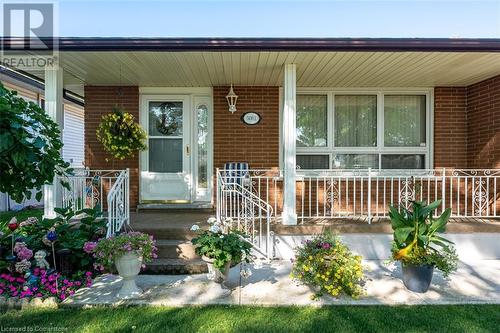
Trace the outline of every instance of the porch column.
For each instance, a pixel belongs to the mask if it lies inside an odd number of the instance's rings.
[[[282,220],[284,225],[297,225],[296,202],[296,114],[296,64],[284,64],[283,95],[282,127],[283,139],[283,144],[282,148],[283,154],[283,167],[284,171],[283,194],[283,207]]]
[[[62,137],[63,123],[63,70],[59,68],[46,67],[45,70],[45,91],[44,95],[45,99],[45,111],[59,126]],[[44,185],[43,191],[44,209],[44,218],[54,218],[56,215],[53,209],[62,203],[62,194],[60,190],[58,191],[54,180],[53,183],[49,185]]]

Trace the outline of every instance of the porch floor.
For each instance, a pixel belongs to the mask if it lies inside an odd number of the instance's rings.
[[[132,229],[150,233],[161,238],[174,239],[173,237],[177,236],[181,239],[190,239],[191,232],[189,230],[193,224],[198,224],[202,227],[207,226],[205,222],[209,217],[215,216],[215,212],[211,212],[206,210],[199,211],[195,210],[178,210],[174,211],[158,211],[130,213]],[[277,234],[296,234],[300,235],[309,234],[316,234],[325,230],[329,230],[340,233],[392,233],[390,222],[387,218],[374,218],[369,225],[366,217],[360,217],[358,218],[339,218],[331,219],[319,218],[299,219],[298,224],[294,226],[286,226],[277,221],[272,224],[272,230]],[[452,233],[466,233],[483,232],[491,233],[500,232],[500,218],[492,219],[475,218],[470,217],[466,218],[451,218],[448,224],[447,232]]]

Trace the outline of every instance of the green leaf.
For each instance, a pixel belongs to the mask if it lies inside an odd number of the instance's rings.
[[[437,200],[432,203],[422,208],[421,212],[421,216],[426,217],[441,205],[441,200]]]
[[[35,197],[36,200],[39,201],[42,199],[43,193],[42,191],[37,191]]]
[[[403,227],[409,225],[409,223],[399,212],[395,207],[391,206],[389,208],[389,215],[391,222],[393,230],[395,230],[400,227]]]
[[[414,229],[413,227],[400,227],[395,230],[394,233],[396,241],[401,244],[403,243],[407,243],[407,239],[411,232],[415,230]]]
[[[430,231],[433,232],[440,232],[444,231],[444,227],[445,227],[448,221],[451,214],[451,209],[447,208],[441,215],[440,217],[433,221],[430,227]]]
[[[37,137],[34,142],[33,145],[37,148],[41,149],[41,148],[45,147],[46,143],[45,142],[42,138],[38,137]]]

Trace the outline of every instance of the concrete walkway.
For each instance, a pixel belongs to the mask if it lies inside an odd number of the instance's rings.
[[[325,295],[319,300],[310,300],[314,292],[308,287],[299,285],[290,279],[291,263],[287,261],[274,261],[269,264],[255,265],[251,268],[253,274],[247,279],[242,278],[240,283],[239,266],[232,268],[227,283],[231,290],[223,289],[218,285],[207,280],[206,275],[139,275],[137,283],[145,292],[140,298],[124,301],[117,299],[115,295],[121,286],[120,278],[112,275],[105,275],[98,278],[92,287],[82,289],[62,304],[68,306],[119,305],[135,305],[172,306],[218,304],[275,305],[368,305],[385,304],[389,305],[406,304],[457,304],[490,303],[500,304],[500,260],[480,260],[460,263],[459,270],[446,281],[440,274],[435,272],[431,289],[425,295],[407,291],[400,280],[401,274],[399,265],[385,263],[379,260],[364,261],[369,268],[366,274],[366,296],[356,300],[343,296],[339,300]]]

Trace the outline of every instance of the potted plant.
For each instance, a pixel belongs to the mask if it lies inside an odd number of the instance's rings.
[[[409,290],[422,293],[428,290],[432,279],[434,268],[440,270],[445,277],[457,269],[458,257],[452,242],[437,234],[443,232],[451,214],[451,209],[445,209],[443,213],[437,218],[433,218],[433,213],[441,203],[440,199],[428,205],[424,202],[416,201],[412,202],[412,209],[402,208],[399,210],[390,205],[389,215],[394,233],[394,239],[392,247],[393,259],[401,262],[403,275],[403,283]]]
[[[96,131],[98,141],[102,143],[105,151],[109,153],[112,156],[113,160],[124,160],[125,158],[132,157],[139,151],[146,149],[146,133],[142,128],[135,120],[133,115],[116,106],[111,113],[102,116],[102,120]],[[109,161],[107,157],[105,161]]]
[[[208,278],[213,281],[221,284],[227,280],[230,266],[232,264],[236,265],[244,261],[248,263],[252,246],[241,232],[231,229],[229,218],[225,223],[219,222],[214,218],[210,218],[207,222],[211,225],[208,230],[203,230],[197,225],[192,225],[191,230],[197,233],[197,237],[193,238],[192,242],[195,247],[195,251],[207,264],[209,273]]]
[[[338,297],[343,293],[356,299],[365,293],[364,286],[364,277],[362,261],[362,257],[353,253],[338,237],[330,232],[326,232],[304,242],[295,249],[295,257],[292,261],[293,265],[291,276],[296,281],[309,286],[315,290],[314,299],[321,297],[324,294],[328,294],[334,297]]]
[[[150,235],[138,232],[123,233],[109,238],[100,239],[95,246],[93,250],[93,254],[96,261],[96,265],[103,269],[111,270],[114,264],[119,275],[123,278],[123,284],[121,290],[118,292],[117,297],[124,299],[138,296],[143,292],[137,286],[135,282],[136,278],[144,264],[156,257],[156,248],[154,239]]]

